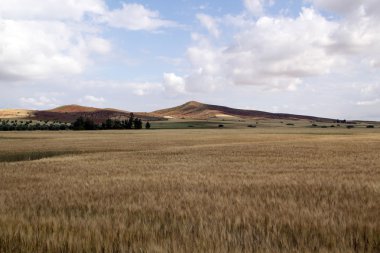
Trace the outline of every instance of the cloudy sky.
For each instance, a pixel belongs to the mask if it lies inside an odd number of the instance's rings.
[[[79,0],[0,0],[0,108],[23,108],[44,109],[66,104],[77,104],[101,107],[113,107],[135,111],[149,111],[179,104],[192,100],[241,108],[351,119],[380,119],[380,0],[208,0]]]

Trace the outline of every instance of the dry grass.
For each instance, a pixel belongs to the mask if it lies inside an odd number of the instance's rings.
[[[82,133],[66,132],[0,133],[0,153],[12,154],[56,152],[57,156],[32,161],[0,162],[0,252],[285,252],[380,252],[380,132],[376,130],[302,130],[249,130],[190,130],[86,132]]]
[[[20,119],[31,116],[33,115],[34,111],[30,110],[20,109],[0,109],[0,119]]]

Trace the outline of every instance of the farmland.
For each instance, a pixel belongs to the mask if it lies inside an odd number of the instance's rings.
[[[291,127],[247,128],[245,123],[243,128],[210,129],[97,131],[83,132],[64,131],[54,132],[0,132],[0,252],[380,252],[380,129],[312,128]]]

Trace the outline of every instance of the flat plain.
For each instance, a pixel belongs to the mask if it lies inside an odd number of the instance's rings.
[[[219,252],[380,252],[380,129],[355,129],[257,128],[253,129],[206,129],[72,132],[0,132],[0,252]]]

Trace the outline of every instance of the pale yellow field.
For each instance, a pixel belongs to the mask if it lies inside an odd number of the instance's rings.
[[[32,110],[18,109],[0,109],[0,119],[16,119],[20,118],[20,119],[34,115]]]
[[[177,130],[78,132],[26,132],[0,133],[0,252],[242,252],[380,252],[380,130],[314,129],[218,129],[214,130]]]

